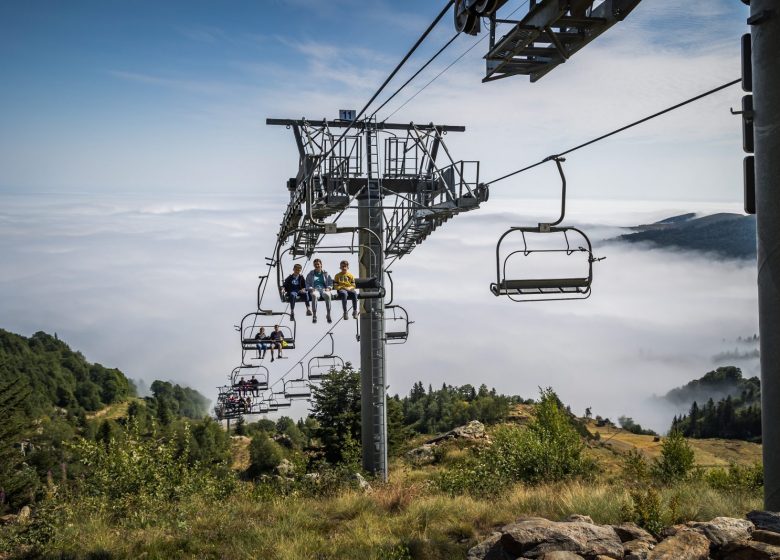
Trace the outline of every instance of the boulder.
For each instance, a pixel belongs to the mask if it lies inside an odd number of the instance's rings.
[[[709,539],[714,549],[720,548],[731,542],[745,540],[749,539],[754,526],[751,522],[745,519],[740,519],[725,517],[718,517],[706,522],[688,522],[686,526],[702,534]]]
[[[275,468],[275,471],[279,476],[286,477],[294,476],[295,468],[292,462],[287,459],[283,459]]]
[[[473,420],[466,425],[457,427],[452,430],[427,441],[426,444],[435,444],[448,439],[486,439],[487,437],[484,426],[480,421]]]
[[[751,537],[753,540],[762,542],[771,545],[776,546],[780,546],[780,533],[773,532],[760,529],[757,529],[752,532]]]
[[[435,461],[435,447],[431,444],[425,444],[420,447],[411,450],[406,453],[407,459],[412,463],[419,466],[430,464]]]
[[[716,557],[723,560],[780,560],[780,547],[756,541],[742,541],[729,543],[721,549],[719,553]]]
[[[594,524],[593,519],[589,516],[577,514],[570,514],[566,519],[567,522],[572,522],[581,521],[579,522]]]
[[[642,539],[636,539],[634,540],[630,540],[623,543],[624,556],[624,560],[647,560],[650,552],[654,548],[654,544],[652,542]]]
[[[526,518],[502,528],[501,544],[505,550],[511,554],[528,558],[540,558],[546,553],[556,551],[566,551],[589,557],[602,555],[615,559],[623,559],[623,546],[613,528],[580,521],[572,522],[555,522],[540,518]]]
[[[502,534],[501,532],[494,532],[489,538],[472,548],[468,551],[467,560],[515,560],[516,557],[505,552],[500,541]]]
[[[709,560],[710,542],[705,536],[698,532],[690,529],[678,530],[674,535],[660,542],[647,556],[647,560]]]
[[[655,543],[656,539],[647,531],[641,528],[633,522],[628,522],[618,525],[612,525],[613,529],[621,540],[624,543],[636,540],[644,541],[650,543]]]
[[[361,474],[356,472],[353,476],[353,479],[356,483],[359,489],[365,492],[369,492],[373,490],[370,484]]]
[[[458,427],[452,430],[451,433],[456,437],[468,439],[480,439],[486,437],[485,427],[482,423],[476,420],[472,420],[467,425]]]
[[[748,513],[746,517],[754,524],[756,528],[777,533],[780,533],[780,512],[756,511],[755,510]]]

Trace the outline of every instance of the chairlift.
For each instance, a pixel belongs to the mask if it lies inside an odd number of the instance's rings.
[[[292,232],[304,235],[307,244],[313,247],[302,251],[295,244],[284,250],[278,246],[276,260],[270,262],[276,266],[278,290],[282,303],[288,303],[288,295],[284,289],[284,279],[287,277],[284,270],[283,261],[284,254],[313,256],[315,246],[318,253],[327,254],[357,254],[360,249],[368,250],[370,257],[375,261],[379,260],[377,254],[370,246],[357,243],[354,235],[362,230],[367,231],[374,235],[375,233],[365,228],[355,227],[327,229],[321,226],[305,228],[299,228]],[[359,278],[355,277],[355,281],[358,299],[376,299],[385,297],[385,289],[380,278],[374,277]],[[351,234],[352,239],[348,245],[321,245],[317,242],[320,237],[330,233],[341,234]],[[333,300],[338,300],[337,293],[333,292]]]
[[[333,334],[329,332],[331,343],[331,348],[330,352],[319,356],[314,356],[308,361],[307,376],[310,381],[317,381],[323,378],[332,370],[344,369],[345,363],[343,359],[335,354],[335,344]]]
[[[301,376],[297,379],[289,379],[284,381],[282,393],[286,399],[304,398],[309,398],[311,395],[311,388],[308,380],[305,375],[303,362],[298,362],[301,368]]]
[[[256,397],[260,391],[268,389],[269,383],[269,370],[265,366],[259,365],[243,365],[235,368],[231,373],[230,379],[232,387],[236,390],[246,393],[250,392]],[[243,377],[244,383],[240,384]]]
[[[277,395],[283,395],[283,391],[278,393],[271,393],[267,401],[269,406],[274,410],[278,410],[280,408],[288,408],[292,406],[292,402],[289,400],[281,400],[277,398]]]
[[[409,326],[414,321],[409,321],[408,314],[405,308],[397,304],[385,306],[385,339],[387,344],[402,344],[407,341],[409,334]]]
[[[287,324],[280,324],[285,316],[289,317],[289,313],[283,312],[258,312],[250,312],[242,318],[241,324],[237,328],[240,334],[242,349],[242,365],[248,365],[245,360],[261,360],[260,342],[270,342],[269,337],[277,324],[283,334],[282,345],[284,350],[290,350],[295,349],[297,328],[295,321]],[[265,334],[259,334],[262,328]],[[271,347],[265,352],[272,352]],[[255,338],[262,335],[261,339]]]
[[[541,223],[534,227],[512,227],[499,238],[496,249],[496,282],[490,285],[491,292],[496,296],[506,296],[516,302],[585,299],[590,296],[593,277],[593,263],[603,259],[594,257],[590,240],[579,228],[558,226],[565,217],[566,179],[561,164],[565,158],[553,157],[562,181],[561,214],[557,221],[550,223]],[[540,264],[546,268],[541,275],[531,276],[525,272],[525,264],[539,268]],[[561,255],[570,259],[560,259]]]

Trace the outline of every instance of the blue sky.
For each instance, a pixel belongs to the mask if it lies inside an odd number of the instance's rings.
[[[260,2],[41,2],[4,2],[0,7],[0,70],[4,78],[0,96],[0,190],[30,192],[282,192],[285,178],[294,173],[297,162],[291,134],[264,126],[265,117],[335,116],[339,108],[359,108],[441,8],[442,2],[363,0],[276,0]],[[397,115],[396,119],[466,124],[468,132],[454,142],[462,159],[481,159],[486,178],[540,158],[738,76],[738,38],[745,30],[746,7],[731,0],[697,0],[682,4],[671,0],[645,0],[626,20],[536,85],[520,77],[482,85],[484,42]],[[738,104],[741,91],[736,88],[584,154],[572,166],[589,196],[645,196],[677,180],[694,190],[689,198],[726,200],[738,197],[740,175],[739,124],[726,110]],[[409,96],[476,40],[463,35],[409,91]],[[449,14],[407,69],[408,73],[454,33]],[[625,183],[643,177],[636,193],[625,192]],[[711,178],[718,184],[691,188],[690,183]],[[524,3],[513,0],[502,9],[505,15]],[[680,193],[679,185],[670,185],[659,197]],[[615,182],[602,180],[607,169]]]

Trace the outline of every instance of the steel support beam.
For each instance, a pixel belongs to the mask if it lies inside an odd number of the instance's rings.
[[[343,120],[333,120],[329,121],[321,120],[310,120],[280,119],[268,118],[265,125],[290,126],[301,126],[305,125],[314,126],[326,125],[331,128],[343,128],[350,127],[356,130],[363,130],[366,126],[366,121],[359,121],[355,122]],[[464,132],[466,126],[424,124],[402,123],[383,123],[381,122],[370,125],[378,130],[402,130],[407,131],[415,128],[419,130],[429,131],[435,129],[442,132]]]
[[[780,156],[780,67],[777,56],[780,51],[780,11],[776,0],[751,0],[750,5],[751,18],[753,89],[755,115],[754,122],[757,237],[758,294],[761,374],[762,427],[765,510],[780,511]]]

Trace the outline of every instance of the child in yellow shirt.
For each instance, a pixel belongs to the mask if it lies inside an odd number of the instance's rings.
[[[353,318],[358,319],[357,302],[357,295],[354,275],[349,272],[349,265],[348,261],[344,260],[340,264],[340,272],[336,273],[333,278],[333,288],[337,294],[337,299],[342,299],[343,311],[343,318],[348,320],[347,303],[348,299],[352,301]]]

